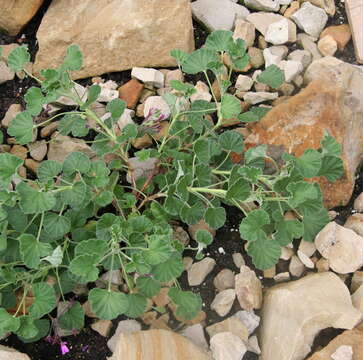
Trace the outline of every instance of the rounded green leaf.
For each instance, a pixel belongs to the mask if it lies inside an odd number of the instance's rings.
[[[17,142],[22,145],[26,144],[31,142],[33,137],[33,120],[31,114],[27,111],[23,111],[15,116],[11,122],[8,129],[8,135],[15,137]]]
[[[97,255],[84,254],[83,255],[79,255],[72,259],[69,266],[70,271],[75,275],[81,277],[90,282],[97,280],[99,273],[99,271],[96,265],[99,259]]]
[[[253,264],[259,269],[262,270],[268,269],[274,266],[278,262],[281,255],[281,246],[274,240],[270,239],[265,236],[260,236],[257,240],[249,242],[247,252],[251,256]]]
[[[184,270],[184,266],[181,257],[179,253],[175,253],[170,256],[168,260],[153,267],[151,271],[155,278],[157,280],[163,283],[168,282],[175,279],[179,277]]]
[[[210,50],[204,49],[198,49],[189,55],[182,64],[182,68],[185,73],[190,74],[196,74],[207,70],[211,67],[208,65],[219,60],[215,52]]]
[[[78,302],[74,302],[67,310],[67,311],[58,318],[59,324],[61,328],[68,330],[72,330],[76,329],[79,330],[83,328],[84,326],[84,319],[85,313],[80,303]]]
[[[171,299],[176,305],[176,315],[186,320],[190,320],[196,317],[202,307],[202,300],[199,294],[195,294],[190,291],[183,291],[177,288],[170,288],[168,295]]]
[[[214,208],[208,208],[205,213],[205,222],[213,229],[217,229],[221,227],[225,224],[226,218],[226,212],[224,208],[222,207],[218,207]]]
[[[107,104],[106,109],[106,111],[111,113],[111,117],[114,119],[119,119],[124,112],[126,107],[126,102],[118,98],[117,98],[112,100]]]
[[[237,153],[240,154],[243,152],[243,139],[242,135],[233,130],[229,130],[224,132],[219,136],[218,141],[223,150],[228,151],[232,151]]]
[[[194,205],[190,206],[186,204],[181,208],[180,213],[180,217],[182,221],[189,225],[193,225],[195,224],[202,219],[205,213],[205,208],[202,202],[196,202]]]
[[[90,170],[91,164],[90,160],[86,154],[79,152],[73,152],[67,156],[64,161],[63,166],[63,170],[65,174],[70,175],[74,173],[79,172],[84,174],[86,173]]]
[[[211,33],[207,38],[204,47],[207,49],[215,51],[222,52],[227,51],[229,48],[229,43],[234,40],[232,38],[233,33],[231,31],[223,30],[216,30]]]
[[[12,316],[3,308],[0,308],[0,335],[2,336],[9,332],[13,332],[17,331],[20,326],[20,319]]]
[[[254,210],[248,213],[248,214],[242,221],[239,228],[240,233],[242,238],[249,241],[255,241],[261,238],[266,237],[263,229],[262,229],[264,225],[270,224],[270,219],[268,213],[261,209],[257,209],[259,210]]]
[[[90,302],[92,311],[101,319],[111,320],[125,313],[128,309],[129,305],[129,301],[126,295],[122,293],[110,291],[104,289],[94,288],[89,293],[88,298]]]
[[[136,318],[140,316],[146,311],[147,305],[147,299],[145,296],[138,294],[128,294],[127,297],[129,305],[127,310],[125,313],[125,315],[132,318]]]
[[[302,223],[300,221],[296,220],[279,220],[277,224],[276,225],[276,229],[277,231],[273,238],[282,246],[285,246],[289,244],[293,241],[294,238],[298,238],[302,236],[304,232],[304,227]]]
[[[316,187],[312,184],[305,181],[299,181],[297,182],[293,182],[289,184],[286,188],[286,189],[291,195],[291,196],[288,201],[288,203],[291,207],[295,208],[301,204],[308,200],[318,199],[319,198],[319,194]]]
[[[99,239],[91,239],[87,240],[84,240],[77,244],[75,248],[75,255],[81,255],[85,254],[97,256],[101,259],[106,253],[108,249],[108,246],[106,241]]]
[[[141,293],[150,298],[156,295],[160,292],[161,286],[160,282],[151,277],[138,277],[136,281],[136,286],[140,291]]]
[[[257,81],[267,85],[275,89],[282,85],[285,80],[283,71],[277,66],[273,64],[269,66],[257,77]]]
[[[22,234],[18,239],[20,244],[19,248],[22,260],[23,260],[25,265],[30,268],[37,269],[40,263],[40,258],[49,255],[53,250],[51,244],[39,242],[34,235],[28,234]]]
[[[102,191],[95,199],[95,203],[98,205],[103,207],[111,203],[112,203],[114,195],[113,194],[111,191]]]
[[[234,96],[229,94],[225,94],[222,96],[221,103],[221,113],[223,118],[225,119],[229,119],[237,117],[241,112],[241,101]]]
[[[35,338],[38,334],[38,329],[36,325],[35,326],[35,321],[31,316],[25,315],[20,317],[20,326],[18,330],[16,332],[17,335],[23,338],[28,339]]]
[[[30,54],[29,54],[27,46],[23,45],[12,50],[9,55],[7,59],[7,63],[10,69],[15,72],[19,72],[19,71],[23,70],[27,63],[30,62]]]
[[[57,301],[55,291],[53,287],[44,282],[33,284],[32,289],[33,294],[35,299],[29,310],[30,315],[36,318],[40,318],[45,315],[51,312],[55,308]]]
[[[196,241],[206,246],[210,245],[213,241],[213,237],[211,233],[208,231],[204,229],[198,229],[196,233]]]
[[[18,333],[17,335],[20,340],[25,343],[35,342],[45,337],[49,333],[50,323],[48,319],[35,319],[33,323],[36,328],[37,328],[37,332],[36,336],[29,338],[25,338],[21,336]]]
[[[251,187],[250,183],[246,180],[242,178],[239,178],[239,179],[229,186],[226,196],[227,200],[245,201],[250,196],[251,192]],[[256,169],[257,171],[257,168],[253,168]]]
[[[62,170],[62,164],[56,161],[52,160],[47,160],[42,162],[37,171],[37,174],[40,181],[45,182],[51,180],[60,174]]]
[[[318,176],[325,176],[328,181],[333,182],[339,179],[343,176],[344,170],[343,162],[341,158],[334,156],[327,155],[322,157],[322,162],[321,167],[319,171]]]
[[[82,68],[83,60],[83,56],[79,46],[74,44],[75,45],[70,45],[67,49],[67,53],[62,65],[62,69],[72,71],[79,70]]]
[[[23,164],[23,160],[14,155],[13,155],[9,153],[4,153],[0,154],[0,188],[6,188],[7,186],[11,181],[13,175],[17,173],[18,168]]]
[[[52,213],[47,213],[44,217],[44,228],[47,233],[53,238],[57,238],[57,239],[61,238],[70,231],[71,227],[71,223],[70,219],[64,216],[58,214]]]

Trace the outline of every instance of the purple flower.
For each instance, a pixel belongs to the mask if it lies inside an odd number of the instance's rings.
[[[66,342],[61,342],[60,345],[62,355],[64,355],[68,353],[70,351],[66,344],[68,343]]]

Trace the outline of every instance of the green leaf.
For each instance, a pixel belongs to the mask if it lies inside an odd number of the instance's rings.
[[[322,163],[322,158],[320,153],[316,150],[311,149],[307,149],[301,157],[295,158],[294,162],[296,168],[303,177],[310,178],[317,176],[321,167]]]
[[[326,154],[339,157],[342,153],[342,145],[336,141],[334,137],[333,137],[327,132],[325,132],[323,140],[321,142],[322,147],[323,151],[323,154]]]
[[[262,270],[268,269],[275,265],[278,261],[281,255],[281,248],[279,244],[274,240],[270,239],[265,236],[262,236],[255,241],[249,242],[247,252],[251,256],[253,264],[259,269]]]
[[[303,220],[302,220],[304,227],[304,231],[303,238],[305,241],[312,242],[314,241],[316,236],[321,229],[330,221],[328,213],[326,209],[322,205],[319,211],[311,212],[306,212],[303,216]]]
[[[58,214],[52,213],[47,213],[44,218],[44,228],[47,233],[54,238],[58,239],[61,238],[70,231],[71,227],[71,221],[66,217]]]
[[[9,55],[7,59],[7,63],[10,69],[15,72],[18,72],[24,69],[27,63],[30,62],[30,54],[29,54],[27,46],[23,45],[12,50]]]
[[[68,308],[66,312],[59,317],[58,320],[60,327],[67,330],[75,330],[73,329],[79,330],[83,328],[84,326],[84,321],[85,313],[81,305],[77,300],[76,302],[74,302],[72,306]]]
[[[111,117],[116,120],[120,118],[122,114],[123,114],[126,107],[126,102],[118,98],[111,100],[107,105],[106,107],[106,111],[111,113]]]
[[[77,244],[75,248],[75,254],[76,256],[80,255],[89,254],[87,255],[98,256],[100,260],[106,253],[108,249],[108,246],[106,241],[99,239],[87,239],[89,240],[84,240]]]
[[[76,71],[74,70],[79,70],[82,68],[83,60],[83,56],[79,46],[77,45],[70,45],[67,49],[67,53],[62,65],[61,68],[65,70]]]
[[[268,213],[261,209],[257,209],[259,210],[254,210],[248,213],[248,214],[242,221],[239,228],[240,233],[242,238],[249,241],[255,241],[261,238],[265,238],[266,234],[263,229],[263,225],[264,226],[270,223],[270,219]]]
[[[269,66],[257,77],[257,81],[264,84],[276,89],[277,88],[283,84],[285,80],[283,71],[276,65],[275,66],[274,64]]]
[[[238,173],[250,182],[255,184],[256,183],[258,182],[258,179],[261,174],[262,176],[262,170],[259,168],[258,168],[251,166],[242,166],[242,167],[238,169]]]
[[[37,269],[40,263],[40,258],[49,255],[53,250],[51,244],[39,242],[34,235],[28,234],[23,234],[19,237],[20,249],[20,253],[23,260],[26,266],[30,268]]]
[[[186,320],[191,320],[197,316],[200,311],[202,307],[202,301],[200,296],[190,291],[183,291],[177,288],[170,288],[168,295],[171,299],[176,305],[176,316],[180,317]]]
[[[325,155],[327,156],[323,156],[322,161],[321,167],[317,175],[320,176],[325,176],[328,181],[333,182],[339,179],[343,176],[344,170],[343,162],[341,158],[340,158],[336,156]]]
[[[205,49],[198,49],[190,54],[185,60],[182,65],[183,71],[188,74],[196,74],[207,70],[210,68],[210,64],[218,61],[217,54],[213,51]]]
[[[16,189],[20,196],[20,206],[25,214],[33,214],[48,211],[52,209],[55,206],[56,202],[54,195],[48,192],[41,192],[33,188],[24,182],[18,184]]]
[[[7,187],[10,183],[13,175],[15,175],[20,166],[23,164],[23,160],[14,155],[13,155],[9,153],[3,153],[1,154],[0,155],[0,189],[3,188],[7,188]]]
[[[240,154],[243,152],[243,139],[242,135],[233,130],[229,130],[224,132],[220,135],[218,139],[219,143],[224,150],[228,151],[232,151],[237,153]]]
[[[143,315],[146,310],[147,306],[147,299],[143,295],[137,294],[128,294],[127,297],[127,301],[128,299],[129,306],[126,312],[125,311],[125,315],[132,318],[136,318],[142,315]]]
[[[63,165],[63,170],[65,174],[70,175],[75,173],[78,172],[85,174],[89,171],[91,167],[91,163],[89,157],[83,153],[79,152],[71,152],[65,159]]]
[[[187,204],[186,204],[181,208],[180,213],[180,219],[184,222],[189,225],[193,225],[195,224],[203,218],[205,212],[205,208],[203,204],[203,203],[199,202],[199,201],[197,202],[191,206]]]
[[[211,144],[208,140],[204,139],[198,139],[194,145],[193,149],[195,153],[195,154],[200,161],[200,162],[205,163],[209,163],[209,161],[211,157],[211,150],[210,146]]]
[[[241,112],[241,101],[234,96],[229,94],[225,94],[222,96],[221,103],[221,113],[223,118],[226,119],[236,118]]]
[[[260,120],[260,117],[258,115],[251,111],[248,111],[239,115],[238,116],[238,120],[242,121],[243,122],[256,122]]]
[[[153,223],[152,222],[149,218],[144,215],[143,215],[132,217],[127,220],[127,221],[130,225],[132,229],[132,231],[142,233],[146,233],[151,231],[153,227]]]
[[[88,107],[97,100],[101,92],[101,87],[98,85],[94,84],[88,89],[87,94],[87,100],[81,108],[81,109],[85,109]]]
[[[98,256],[94,255],[87,254],[83,254],[77,256],[70,261],[69,269],[73,274],[79,276],[83,278],[89,282],[96,281],[99,275],[99,271],[96,265],[98,261]]]
[[[101,193],[96,196],[95,201],[96,204],[103,207],[111,203],[112,203],[114,195],[113,194],[111,191],[102,191]]]
[[[33,120],[30,113],[27,111],[23,111],[15,116],[15,117],[11,122],[8,129],[8,134],[16,138],[17,142],[22,145],[26,144],[31,142],[33,137]]]
[[[233,33],[231,31],[221,30],[216,30],[211,33],[207,38],[205,42],[204,48],[208,49],[209,50],[220,52],[228,51],[229,49],[229,43],[234,40],[232,38]]]
[[[18,338],[23,342],[26,343],[35,342],[47,336],[49,332],[50,324],[49,320],[47,319],[37,319],[33,320],[33,325],[37,328],[37,332],[36,336],[29,338],[25,338],[21,336],[17,333]]]
[[[31,315],[35,318],[40,318],[45,315],[51,312],[55,308],[57,301],[55,291],[53,287],[44,282],[33,284],[32,289],[33,294],[35,299],[29,310],[30,315]]]
[[[71,189],[68,189],[61,192],[61,196],[64,203],[70,205],[74,207],[80,206],[85,200],[86,194],[88,189],[86,185],[81,181],[77,181],[79,182],[74,183]]]
[[[175,279],[179,277],[184,270],[184,267],[180,253],[175,253],[170,256],[168,260],[153,267],[152,270],[152,274],[154,274],[155,279],[163,283],[168,282]]]
[[[150,298],[156,295],[160,292],[161,286],[160,282],[156,280],[151,277],[138,277],[136,280],[136,286],[140,291],[142,293],[146,296]]]
[[[294,238],[299,238],[303,235],[304,231],[304,227],[302,223],[300,221],[296,220],[282,220],[278,222],[277,221],[276,228],[277,231],[274,237],[277,242],[282,246],[286,246],[292,242]]]
[[[183,64],[185,60],[189,57],[189,54],[183,51],[178,49],[173,49],[175,50],[171,50],[170,55],[174,58],[175,58],[177,62],[179,65]]]
[[[244,201],[250,196],[251,192],[251,186],[248,181],[242,178],[239,178],[239,179],[229,186],[226,196],[227,199],[230,200]]]
[[[185,94],[186,96],[190,96],[195,93],[196,93],[196,90],[194,86],[190,84],[181,82],[182,81],[176,80],[171,80],[170,82],[170,86],[174,89]]]
[[[213,241],[213,237],[210,232],[204,229],[198,229],[195,236],[196,236],[196,241],[206,246],[210,245]]]
[[[23,338],[28,339],[35,338],[38,334],[38,329],[36,325],[35,326],[35,321],[31,316],[25,315],[20,317],[20,326],[18,330],[16,332],[17,335]]]
[[[77,114],[66,114],[60,121],[58,125],[58,128],[59,132],[63,135],[67,135],[71,133],[76,137],[83,137],[87,135],[89,131],[87,127],[87,120],[83,117]]]
[[[44,259],[42,259],[47,261],[54,266],[57,267],[60,265],[61,265],[63,258],[63,253],[62,248],[59,244],[53,251],[51,255],[47,256]]]
[[[34,87],[30,87],[27,91],[24,97],[27,104],[26,109],[30,114],[34,116],[39,115],[42,110],[42,107],[45,102],[45,99],[42,92],[40,88]]]
[[[89,299],[91,306],[92,312],[96,314],[100,319],[104,319],[111,320],[123,314],[127,311],[129,306],[129,302],[126,294],[118,292],[109,291],[104,289],[94,288],[89,292],[88,300]]]
[[[40,181],[45,182],[51,180],[60,174],[62,170],[62,164],[56,161],[52,160],[46,160],[41,163],[37,171],[37,174]]]
[[[9,314],[4,308],[0,308],[0,336],[4,336],[5,334],[9,332],[13,332],[17,331],[20,326],[20,319]]]
[[[304,181],[300,181],[296,182],[293,182],[288,185],[286,189],[290,193],[292,197],[288,200],[288,204],[293,208],[295,208],[306,201],[309,200],[317,199],[319,195],[317,190],[314,184],[308,183]]]
[[[226,213],[225,208],[221,207],[211,208],[211,207],[206,210],[205,215],[205,222],[213,229],[217,229],[221,227],[225,224],[226,218]]]
[[[246,165],[261,168],[265,167],[264,166],[264,160],[266,156],[267,146],[267,145],[263,144],[265,145],[261,145],[248,149],[244,154],[245,161]]]
[[[142,252],[142,255],[146,263],[150,265],[156,265],[160,263],[165,262],[170,257],[171,251],[170,240],[168,236],[164,235],[150,235],[147,239],[148,245],[148,249]]]

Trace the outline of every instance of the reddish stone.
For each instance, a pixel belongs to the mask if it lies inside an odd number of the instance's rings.
[[[127,106],[127,108],[132,109],[136,107],[138,101],[139,101],[143,88],[144,90],[144,85],[135,79],[132,79],[123,85],[118,89],[119,93],[119,97],[126,102]]]

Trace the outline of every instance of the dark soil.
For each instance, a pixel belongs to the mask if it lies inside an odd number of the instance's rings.
[[[241,213],[234,208],[227,207],[227,223],[217,233],[216,239],[212,245],[207,248],[205,255],[215,259],[217,265],[201,286],[189,288],[185,272],[180,280],[181,286],[185,289],[191,290],[200,294],[203,300],[203,309],[207,314],[207,325],[223,320],[215,312],[210,310],[210,305],[216,294],[213,282],[214,277],[220,270],[228,268],[237,273],[238,269],[233,262],[231,254],[238,252],[243,254],[246,264],[254,268],[244,249],[243,244],[239,236],[238,229],[242,217]],[[91,319],[88,319],[86,326],[77,336],[70,336],[65,339],[70,350],[69,354],[61,355],[59,345],[53,345],[44,340],[28,344],[22,343],[17,337],[13,335],[1,341],[0,343],[26,353],[34,360],[104,360],[112,354],[108,349],[106,339],[90,328]],[[0,119],[2,119],[10,105],[14,103],[23,103],[23,95],[30,86],[36,85],[31,79],[27,78],[23,80],[17,78],[0,86]],[[19,36],[11,37],[0,33],[0,45],[16,42],[28,45],[33,59],[37,50],[36,32],[44,13],[50,4],[51,0],[46,0],[38,13]],[[353,200],[363,191],[363,173],[359,171],[352,199],[347,206],[334,209],[338,212],[337,222],[343,224],[348,216],[352,213]],[[341,332],[341,330],[331,329],[326,329],[315,339],[313,350],[326,345],[333,338]],[[336,0],[337,11],[335,16],[329,20],[328,25],[338,25],[347,22],[343,1]],[[124,83],[130,79],[130,71],[105,74],[101,77],[106,80],[114,80],[120,85]],[[196,49],[204,44],[208,31],[195,21],[194,24]],[[352,40],[343,51],[336,54],[338,58],[350,63],[356,64]],[[275,281],[262,278],[262,272],[255,269],[265,287],[273,285]],[[281,261],[277,266],[278,272],[286,271],[289,262]],[[180,324],[171,316],[170,326],[175,329],[180,328]],[[256,360],[258,356],[249,352],[245,355],[244,360]],[[199,80],[205,80],[196,76],[186,78],[186,80],[195,83]],[[91,79],[84,79],[79,81],[83,85],[91,84]],[[230,313],[236,312],[240,309],[236,302]],[[290,51],[298,47],[295,43],[291,46]],[[114,320],[114,326],[121,319]]]

